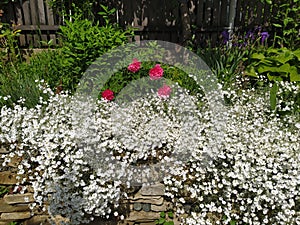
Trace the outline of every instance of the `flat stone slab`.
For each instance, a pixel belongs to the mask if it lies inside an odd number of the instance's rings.
[[[133,222],[142,223],[149,222],[153,222],[160,217],[160,213],[152,212],[136,211],[132,211],[134,212],[130,212],[130,214],[128,218],[126,218],[126,221]]]
[[[27,203],[31,203],[35,201],[32,193],[27,193],[25,194],[21,194],[5,195],[3,198],[3,200],[8,204],[14,204],[21,203],[25,204]]]
[[[7,212],[14,212],[29,211],[29,207],[26,203],[26,205],[10,205],[5,202],[4,199],[0,199],[0,213]]]
[[[0,217],[1,220],[18,220],[27,219],[31,217],[31,212],[14,212],[10,213],[2,213]]]
[[[135,198],[129,198],[130,202],[133,203],[139,202],[140,203],[150,203],[152,206],[152,204],[157,205],[162,205],[164,201],[164,198],[161,196],[144,196],[139,193],[138,193],[133,197]]]
[[[161,205],[155,205],[151,204],[151,211],[158,212],[168,211],[167,210],[167,203],[165,202]]]
[[[49,221],[49,216],[45,215],[38,215],[34,216],[28,220],[27,220],[21,224],[26,225],[41,225],[39,224],[46,225],[51,225],[51,223]]]
[[[5,148],[4,147],[0,147],[0,154],[7,154],[11,151],[9,151]]]
[[[17,183],[20,181],[17,178],[17,174],[15,174],[9,171],[2,171],[4,172],[0,172],[0,184],[8,185],[12,185]]]
[[[13,220],[9,220],[1,221],[0,219],[0,225],[7,225],[11,222],[13,222]]]
[[[143,186],[140,190],[141,195],[150,196],[163,196],[165,193],[165,187],[164,185],[159,183],[160,184],[156,184],[147,186]]]

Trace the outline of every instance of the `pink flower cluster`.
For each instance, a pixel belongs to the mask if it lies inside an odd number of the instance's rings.
[[[159,88],[157,94],[158,92],[158,96],[162,98],[167,98],[169,97],[171,93],[171,89],[170,86],[166,85],[163,85],[163,87]]]
[[[106,90],[102,92],[102,98],[108,101],[110,101],[114,99],[114,92],[112,90],[108,89],[106,89]]]
[[[128,69],[129,71],[134,73],[138,71],[139,69],[140,71],[141,66],[141,62],[140,62],[135,58],[134,58],[132,63],[128,66]]]
[[[156,64],[151,70],[150,68],[149,75],[151,80],[156,80],[160,79],[163,75],[163,71],[164,72],[160,65],[161,64]]]
[[[149,70],[149,74],[150,80],[158,80],[162,78],[163,76],[164,71],[160,64],[156,64],[154,67]],[[165,99],[168,98],[171,92],[171,88],[167,85],[163,85],[163,87],[159,88],[157,92],[158,96]],[[131,64],[127,67],[128,71],[135,73],[139,71],[141,67],[141,62],[137,60],[139,59],[134,58]],[[114,93],[112,90],[108,89],[102,92],[102,98],[106,100],[110,101],[114,99]]]

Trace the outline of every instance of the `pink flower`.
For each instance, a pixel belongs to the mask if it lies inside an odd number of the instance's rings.
[[[164,98],[168,98],[171,92],[171,88],[167,85],[163,85],[163,87],[159,88],[157,94],[158,92],[158,96]]]
[[[160,65],[161,64],[156,64],[151,70],[150,68],[149,75],[151,80],[156,80],[160,79],[163,75],[163,71],[164,72]]]
[[[114,92],[109,89],[105,89],[107,90],[103,91],[101,95],[103,96],[101,97],[107,100],[110,101],[114,99]]]
[[[129,71],[134,73],[138,71],[141,67],[141,62],[139,62],[135,57],[132,62],[128,67],[128,69]]]

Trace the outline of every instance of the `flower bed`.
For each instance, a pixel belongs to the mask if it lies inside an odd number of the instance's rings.
[[[22,106],[22,100],[12,108],[1,107],[0,140],[1,145],[10,151],[9,157],[5,156],[2,171],[7,167],[13,157],[21,157],[22,161],[18,168],[18,175],[27,177],[16,185],[24,186],[29,182],[34,190],[35,203],[29,206],[33,208],[47,209],[52,217],[59,215],[66,217],[70,224],[78,224],[87,222],[98,216],[106,218],[112,217],[120,221],[126,219],[127,213],[124,203],[133,196],[137,187],[158,181],[165,186],[164,199],[173,204],[166,210],[172,210],[183,224],[300,224],[300,189],[300,151],[300,123],[298,114],[278,115],[269,107],[270,93],[263,90],[233,88],[208,92],[188,90],[193,81],[197,83],[196,77],[176,69],[172,70],[170,65],[154,62],[141,62],[136,58],[121,69],[124,81],[130,75],[140,82],[125,81],[140,90],[151,90],[138,99],[134,97],[135,90],[130,87],[123,92],[122,80],[114,81],[121,75],[118,71],[99,92],[100,99],[87,98],[62,92],[57,96],[44,82],[36,82],[42,92],[49,96],[48,100],[41,99],[38,105],[30,109]],[[285,82],[277,82],[278,93],[290,89],[292,94],[299,95],[299,86]],[[215,103],[213,95],[217,95],[218,99],[227,99],[227,106],[224,102],[222,109]],[[243,79],[238,78],[235,85],[239,86]],[[177,79],[183,74],[187,80]],[[276,108],[281,108],[281,102],[277,102]],[[293,102],[286,102],[285,106],[293,105]],[[290,107],[281,109],[289,113]],[[131,98],[128,102],[128,92]]]

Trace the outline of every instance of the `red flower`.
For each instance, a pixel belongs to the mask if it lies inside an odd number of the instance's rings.
[[[107,100],[110,101],[114,99],[114,92],[109,89],[106,89],[108,90],[103,91],[101,95],[103,96],[101,97]]]
[[[171,88],[167,85],[163,85],[163,87],[159,88],[157,94],[158,92],[158,96],[164,98],[168,98],[171,92]]]
[[[139,62],[135,57],[132,62],[128,67],[128,69],[129,71],[134,73],[138,71],[141,67],[141,62]]]
[[[160,79],[163,75],[163,71],[164,72],[160,65],[161,64],[156,64],[151,70],[150,68],[149,75],[151,80],[156,80]]]

